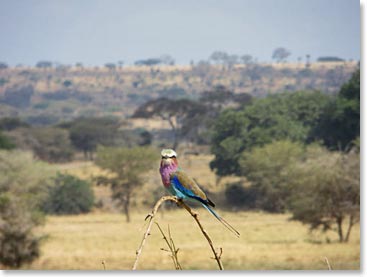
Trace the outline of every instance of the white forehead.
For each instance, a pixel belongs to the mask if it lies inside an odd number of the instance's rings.
[[[166,157],[175,157],[173,156],[177,157],[177,153],[174,150],[170,149],[163,149],[161,152],[161,156]]]

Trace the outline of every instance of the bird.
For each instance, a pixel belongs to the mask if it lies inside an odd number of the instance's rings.
[[[165,188],[170,194],[182,200],[186,200],[199,203],[206,209],[229,230],[238,237],[241,234],[226,221],[215,211],[213,209],[215,205],[208,197],[205,192],[201,189],[194,179],[190,177],[187,173],[178,166],[177,153],[172,149],[163,149],[161,152],[161,158],[160,169],[159,169],[162,181]]]

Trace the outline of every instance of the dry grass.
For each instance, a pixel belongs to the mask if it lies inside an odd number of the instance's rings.
[[[219,211],[241,234],[239,240],[228,231],[205,210],[199,209],[200,219],[212,238],[215,246],[223,248],[222,261],[225,269],[244,269],[248,270],[273,269],[329,269],[325,261],[326,256],[333,269],[351,269],[358,270],[360,266],[360,229],[358,225],[353,228],[350,243],[340,244],[335,232],[309,234],[307,227],[298,222],[289,221],[289,214],[271,214],[260,212],[242,212],[234,213]],[[117,213],[96,211],[90,214],[74,216],[50,216],[40,231],[49,235],[42,246],[42,256],[27,269],[90,269],[103,270],[103,260],[107,270],[118,269],[131,269],[135,258],[135,253],[141,241],[144,231],[144,218],[150,212],[150,208],[139,205],[147,190],[161,185],[158,172],[154,171],[148,173],[148,181],[138,196],[140,200],[132,210],[131,223],[125,223],[125,216]],[[180,262],[183,269],[218,269],[215,260],[211,259],[212,253],[195,222],[187,212],[176,207],[171,211],[158,212],[157,221],[164,230],[169,223],[176,247],[180,249]],[[140,260],[138,269],[174,269],[169,253],[159,250],[166,245],[157,227],[154,225]],[[235,180],[234,177],[222,180],[218,186],[215,185],[215,176],[207,166],[212,157],[207,155],[181,157],[182,167],[203,186],[213,191],[220,191],[227,182]],[[60,166],[60,169],[87,179],[100,171],[90,162],[79,162]],[[95,188],[98,197],[105,198],[109,195],[107,188]]]
[[[327,257],[333,269],[360,269],[360,242],[359,225],[354,228],[350,243],[344,244],[337,243],[337,235],[331,232],[326,234],[309,234],[306,227],[297,222],[288,221],[289,215],[277,215],[255,212],[228,213],[222,212],[223,216],[241,232],[241,238],[237,239],[204,210],[199,210],[201,221],[210,234],[216,247],[223,247],[222,261],[225,269],[244,269],[249,270],[272,269],[328,269],[323,257]],[[143,227],[145,215],[150,211],[143,211],[134,211],[131,223],[125,223],[123,215],[117,214],[94,213],[86,215],[49,217],[46,224],[41,231],[49,236],[42,246],[42,256],[29,268],[34,269],[90,269],[103,270],[102,260],[108,269],[131,269],[135,258],[135,253],[145,230]],[[218,269],[215,261],[210,258],[212,254],[194,221],[186,212],[178,208],[157,217],[157,221],[164,228],[170,223],[172,235],[175,239],[175,244],[180,250],[180,263],[184,269]],[[139,269],[173,269],[173,265],[168,253],[159,249],[166,246],[158,229],[154,226],[144,249],[139,265]],[[326,243],[327,237],[332,243]]]

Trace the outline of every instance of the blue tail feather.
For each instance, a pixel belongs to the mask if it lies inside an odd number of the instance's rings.
[[[205,208],[214,216],[228,229],[238,237],[240,236],[240,233],[236,230],[227,222],[218,214],[211,208],[205,204],[203,202],[202,205]]]

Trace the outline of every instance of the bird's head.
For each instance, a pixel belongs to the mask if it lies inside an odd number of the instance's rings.
[[[161,152],[161,166],[166,166],[174,164],[177,165],[177,154],[174,150],[170,149],[163,149]]]

